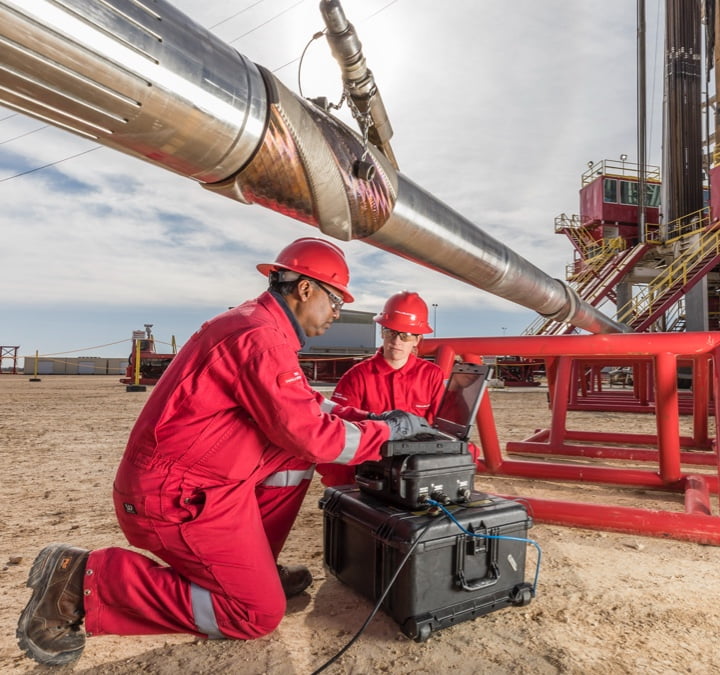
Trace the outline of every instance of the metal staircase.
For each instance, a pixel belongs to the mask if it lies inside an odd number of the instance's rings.
[[[569,284],[582,300],[596,307],[605,300],[616,301],[615,288],[620,281],[646,253],[652,244],[643,243],[627,249],[625,240],[619,237],[607,240],[595,240],[581,224],[577,215],[570,217],[563,214],[555,220],[556,231],[567,235],[582,258],[571,265],[566,275]],[[540,316],[524,330],[523,335],[557,335],[571,333],[575,328],[569,324]]]
[[[662,271],[653,281],[649,283],[629,302],[617,311],[617,320],[626,324],[636,331],[643,331],[649,328],[657,321],[710,271],[720,263],[720,230],[715,228],[702,230],[698,230],[685,240],[685,250]]]

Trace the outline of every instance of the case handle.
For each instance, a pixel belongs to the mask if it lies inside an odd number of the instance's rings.
[[[471,592],[490,587],[498,582],[500,578],[499,570],[496,565],[492,564],[489,569],[486,577],[476,582],[470,583],[467,582],[463,571],[458,571],[458,581],[463,590]]]
[[[456,572],[457,578],[457,585],[467,592],[472,592],[493,586],[500,580],[500,572],[498,562],[499,547],[496,539],[492,538],[484,539],[487,543],[487,552],[488,566],[486,576],[476,581],[471,582],[466,579],[464,570],[468,544],[473,546],[473,553],[478,542],[477,537],[459,536],[456,544],[457,552],[456,558],[457,562]]]

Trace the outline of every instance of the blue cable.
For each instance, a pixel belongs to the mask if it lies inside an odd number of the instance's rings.
[[[516,541],[528,543],[534,546],[537,551],[537,559],[534,579],[531,590],[532,596],[535,597],[538,582],[542,552],[538,543],[532,539],[502,535],[494,535],[471,532],[464,527],[444,505],[432,499],[428,498],[424,502],[442,510],[449,519],[456,524],[459,529],[467,535],[478,538]]]

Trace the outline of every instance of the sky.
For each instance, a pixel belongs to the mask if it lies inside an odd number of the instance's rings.
[[[517,0],[511,3],[494,0],[344,0],[343,7],[359,36],[394,129],[392,145],[402,173],[551,276],[563,279],[573,254],[569,240],[553,231],[557,215],[577,213],[580,176],[590,161],[636,159],[636,3],[625,0]],[[257,206],[248,206],[208,192],[194,182],[0,106],[0,279],[3,297],[0,319],[0,345],[20,345],[19,355],[127,356],[132,331],[151,323],[160,349],[174,338],[181,346],[203,321],[262,292],[267,284],[254,265],[272,261],[283,246],[301,236],[323,236],[317,229]],[[388,296],[402,289],[418,291],[431,308],[431,319],[438,337],[519,335],[538,316],[532,311],[358,241],[339,243],[349,259],[354,310],[378,312]],[[312,35],[324,27],[317,0],[175,0],[174,6],[298,92],[298,61]],[[662,42],[660,2],[647,1],[648,163],[661,164]],[[340,99],[340,72],[323,38],[308,46],[300,76],[303,96]],[[344,110],[340,119],[356,128]]]

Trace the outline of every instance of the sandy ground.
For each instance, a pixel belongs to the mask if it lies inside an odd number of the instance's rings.
[[[391,619],[379,612],[356,643],[326,673],[533,673],[716,673],[720,671],[720,584],[718,580],[720,549],[686,542],[535,524],[528,534],[542,546],[543,557],[537,596],[527,607],[510,607],[438,632],[423,644],[407,639]],[[29,567],[40,548],[51,541],[65,541],[90,548],[126,544],[113,516],[110,485],[129,430],[149,393],[127,393],[114,377],[47,376],[32,384],[27,376],[1,375],[0,380],[0,454],[3,470],[0,498],[0,626],[0,673],[47,672],[22,655],[15,642],[16,618],[30,595],[25,583]],[[285,562],[306,562],[316,578],[310,592],[290,601],[286,618],[274,634],[254,642],[202,641],[186,636],[89,638],[83,657],[72,667],[53,669],[81,673],[228,673],[309,674],[321,666],[353,637],[371,610],[371,605],[337,580],[323,567],[321,485],[315,480],[282,557]],[[546,393],[541,390],[492,390],[491,398],[501,441],[518,440],[547,425]],[[639,491],[552,484],[479,476],[475,486],[488,492],[570,499],[619,500],[639,504],[647,497]],[[572,428],[652,430],[652,417],[603,413],[571,413]],[[532,577],[534,554],[529,547],[527,578]],[[653,495],[658,504],[665,498]]]

